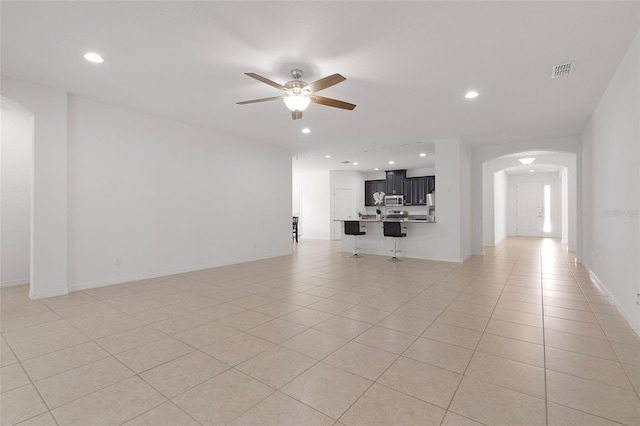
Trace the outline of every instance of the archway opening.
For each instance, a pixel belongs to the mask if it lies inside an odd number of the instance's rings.
[[[572,252],[577,252],[577,158],[575,153],[560,151],[522,151],[501,156],[483,162],[482,167],[483,230],[482,237],[483,246],[496,246],[506,238],[512,236],[527,236],[557,238],[567,245],[567,249]],[[536,158],[531,164],[522,164],[519,160],[527,157]]]

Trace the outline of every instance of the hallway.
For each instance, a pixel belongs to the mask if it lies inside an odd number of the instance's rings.
[[[28,300],[26,286],[1,289],[1,424],[119,425],[195,425],[199,424],[268,425],[569,425],[640,424],[640,339],[558,239],[510,238],[461,264],[409,259],[393,262],[386,256],[365,255],[356,259],[340,251],[340,242],[304,240],[294,244],[294,255],[87,290],[38,301]]]

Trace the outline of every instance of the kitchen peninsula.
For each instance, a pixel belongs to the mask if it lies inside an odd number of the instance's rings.
[[[398,258],[409,258],[445,261],[456,260],[458,259],[447,259],[443,254],[441,249],[442,243],[447,237],[446,233],[437,222],[408,217],[410,218],[388,218],[384,221],[393,221],[401,223],[407,237],[397,238],[396,242],[398,254]],[[383,236],[383,221],[365,217],[359,220],[361,227],[367,233],[358,238],[358,254],[371,254],[387,256],[391,257],[393,252],[393,238]],[[354,244],[354,237],[342,234],[341,250],[347,252],[353,252]],[[340,221],[344,231],[344,221]]]

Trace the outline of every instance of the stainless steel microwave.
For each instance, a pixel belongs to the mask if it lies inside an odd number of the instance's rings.
[[[404,204],[404,196],[402,195],[388,195],[390,196],[385,196],[385,206],[403,206]]]

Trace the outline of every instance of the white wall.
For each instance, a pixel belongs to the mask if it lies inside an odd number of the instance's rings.
[[[0,142],[0,155],[1,159],[0,172],[0,196],[0,287],[25,284],[29,283],[30,266],[31,189],[33,169],[33,115],[14,105],[9,101],[3,100],[0,106],[1,131]]]
[[[471,167],[471,151],[468,144],[464,141],[460,139],[460,151],[459,155],[460,171],[460,258],[464,260],[471,256]]]
[[[77,289],[241,262],[291,253],[291,153],[287,150],[223,135],[207,129],[159,118],[90,100],[71,96],[69,103],[69,288]]]
[[[640,257],[640,227],[639,222],[640,194],[640,175],[639,171],[640,143],[640,37],[640,33],[635,39],[600,101],[583,135],[584,145],[584,225],[584,262],[593,275],[595,280],[601,284],[615,301],[619,309],[639,334],[640,332],[640,305],[636,304],[640,290],[640,271],[638,265]]]
[[[463,238],[462,219],[462,208],[467,207],[462,205],[463,193],[461,189],[463,175],[461,171],[461,155],[466,145],[458,138],[449,139],[436,141],[435,152],[437,174],[436,183],[436,224],[428,230],[431,232],[429,245],[436,245],[439,260],[460,261],[464,260],[461,250],[461,242]]]
[[[518,235],[517,226],[517,207],[516,203],[517,197],[517,185],[521,183],[539,183],[543,185],[550,185],[551,193],[551,232],[541,234],[546,237],[557,238],[561,238],[561,189],[559,173],[526,173],[522,174],[509,174],[507,188],[507,233],[510,237]]]
[[[67,273],[67,94],[62,91],[2,77],[0,87],[2,96],[15,102],[29,111],[34,117],[33,158],[32,208],[30,279],[30,297],[34,299],[66,294],[68,278]]]
[[[330,178],[330,171],[302,170],[294,164],[293,192],[300,192],[300,199],[301,211],[299,219],[299,232],[304,238],[329,240],[331,237],[331,229],[330,206],[331,201]]]
[[[503,241],[506,237],[507,215],[506,216],[507,200],[507,174],[502,170],[494,173],[494,233],[493,246],[497,245]]]
[[[342,231],[342,223],[334,221],[333,212],[334,212],[333,205],[334,201],[333,196],[334,190],[339,189],[349,189],[352,191],[353,201],[350,214],[352,218],[358,219],[358,212],[365,213],[364,198],[364,173],[353,171],[330,171],[330,188],[331,200],[330,209],[331,215],[332,239],[341,239]]]
[[[568,168],[564,167],[561,172],[560,178],[561,180],[561,225],[562,231],[561,242],[565,244],[569,243],[568,242],[569,226],[569,189]]]
[[[31,253],[31,298],[41,298],[64,294],[72,290],[291,253],[291,151],[228,136],[212,131],[68,95],[62,91],[2,77],[2,95],[27,109],[34,117],[34,161],[32,207],[33,215]]]

